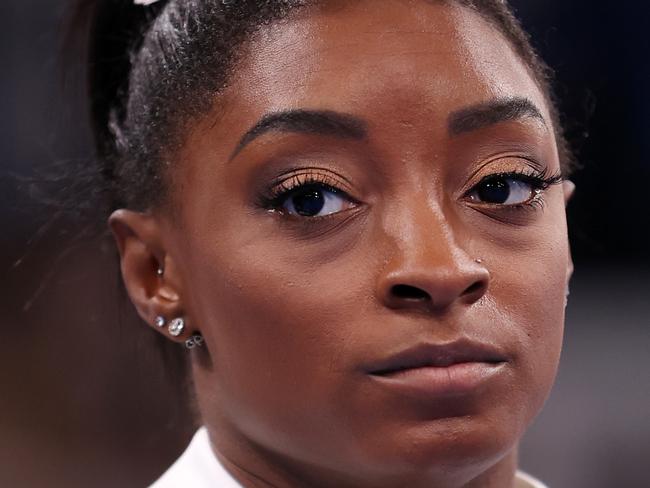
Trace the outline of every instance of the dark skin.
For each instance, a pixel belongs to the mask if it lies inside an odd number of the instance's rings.
[[[214,452],[244,487],[510,487],[513,483],[519,440],[547,397],[555,376],[562,343],[566,288],[572,272],[564,209],[573,189],[569,181],[538,190],[516,178],[502,180],[510,193],[507,202],[494,202],[485,179],[494,174],[558,173],[560,167],[548,104],[528,70],[497,30],[468,10],[434,1],[332,2],[319,10],[305,10],[285,24],[265,27],[252,42],[210,115],[195,122],[175,160],[169,205],[144,213],[118,209],[109,220],[121,254],[122,271],[130,297],[144,320],[153,325],[157,316],[186,318],[188,330],[177,342],[198,331],[206,338],[205,346],[192,352],[192,369],[203,422],[209,430]],[[498,373],[481,387],[453,395],[406,396],[376,380],[367,366],[417,344],[447,344],[465,338],[497,349],[503,361]],[[346,192],[332,193],[320,186],[319,198],[328,200],[318,215],[306,215],[305,190],[286,199],[278,209],[261,208],[260,196],[275,188],[315,182]],[[294,110],[289,116],[270,118],[246,137],[264,116]],[[155,276],[158,265],[164,265],[164,277]]]

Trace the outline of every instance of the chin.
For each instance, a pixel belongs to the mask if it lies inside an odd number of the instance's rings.
[[[366,443],[361,448],[365,450],[363,463],[368,466],[375,466],[378,477],[410,479],[425,478],[432,480],[447,481],[470,480],[489,469],[515,450],[527,423],[511,413],[507,417],[502,414],[508,409],[504,408],[499,412],[435,419],[411,425],[395,426],[392,430],[387,427],[377,430],[370,440],[372,445]]]

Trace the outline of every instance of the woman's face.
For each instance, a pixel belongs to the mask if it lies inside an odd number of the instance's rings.
[[[527,69],[502,35],[474,12],[434,1],[330,2],[327,7],[302,11],[290,21],[264,28],[250,45],[211,115],[194,127],[180,155],[172,186],[179,215],[160,217],[169,258],[179,272],[179,294],[190,326],[204,334],[207,346],[196,354],[193,368],[201,411],[220,452],[268,452],[304,479],[317,472],[350,480],[431,480],[469,480],[506,458],[547,397],[556,372],[562,341],[566,284],[570,271],[562,185],[544,186],[539,180],[559,173],[558,155],[547,102]]]

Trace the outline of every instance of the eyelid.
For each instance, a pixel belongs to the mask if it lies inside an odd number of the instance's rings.
[[[468,200],[472,207],[489,217],[500,222],[506,222],[502,216],[508,214],[514,217],[515,213],[524,211],[534,213],[543,209],[546,203],[545,196],[545,191],[551,186],[561,183],[564,179],[561,171],[552,174],[549,168],[545,168],[541,170],[535,169],[532,173],[516,171],[503,173],[495,173],[490,175],[486,175],[477,183],[472,186],[465,194],[464,199]],[[479,185],[490,178],[498,177],[500,176],[511,178],[528,179],[532,189],[532,193],[530,198],[524,202],[513,204],[502,204],[476,201],[468,197],[476,191]],[[507,223],[515,223],[513,219]]]
[[[309,221],[309,225],[331,219],[357,207],[361,202],[350,195],[347,190],[340,188],[348,186],[339,177],[331,175],[331,173],[319,168],[302,168],[288,175],[278,177],[268,190],[258,197],[258,206],[272,212],[281,215],[287,222]],[[354,208],[343,210],[322,216],[300,217],[283,211],[283,203],[295,193],[311,186],[322,188],[333,193],[353,204]]]
[[[300,187],[311,184],[320,185],[331,188],[337,192],[349,195],[349,189],[350,185],[342,178],[334,175],[329,171],[319,168],[302,168],[276,178],[270,185],[270,193],[278,194],[283,191],[292,191]],[[286,185],[287,181],[295,183],[287,187]]]
[[[529,151],[524,152],[518,151],[509,151],[505,152],[498,152],[483,156],[475,160],[470,164],[473,168],[465,177],[466,181],[475,181],[480,180],[484,176],[496,173],[507,173],[516,170],[520,170],[524,169],[533,172],[542,172],[549,166],[537,157],[532,155]]]
[[[508,153],[502,153],[493,155],[480,164],[480,166],[467,177],[468,185],[467,189],[463,193],[464,197],[468,194],[488,178],[497,176],[514,177],[531,182],[538,180],[550,180],[562,175],[560,170],[555,172],[547,165],[536,158],[529,155],[518,152],[512,152]]]

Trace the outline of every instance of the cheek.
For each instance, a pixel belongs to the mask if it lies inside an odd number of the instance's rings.
[[[509,325],[513,330],[513,336],[517,337],[515,362],[520,376],[519,384],[526,401],[530,419],[540,410],[549,393],[555,378],[561,352],[564,328],[566,283],[569,252],[565,226],[556,224],[564,220],[559,216],[551,226],[541,227],[535,242],[514,254],[502,257],[502,264],[496,267],[493,273],[494,281],[490,298],[495,308],[506,313],[509,318]]]
[[[263,249],[258,245],[232,246],[220,254],[211,248],[193,253],[193,312],[204,331],[212,362],[203,392],[211,392],[209,401],[250,436],[268,444],[313,445],[313,432],[330,417],[343,388],[341,372],[347,369],[343,353],[349,342],[353,320],[348,320],[359,302],[354,300],[356,285],[347,280],[344,293],[338,284],[345,280],[346,271],[352,263],[361,269],[364,265],[341,258],[335,265],[320,263],[316,256],[304,257],[307,253],[277,252],[266,242]],[[283,443],[282,432],[290,432],[290,437]],[[229,256],[226,263],[221,256]]]

